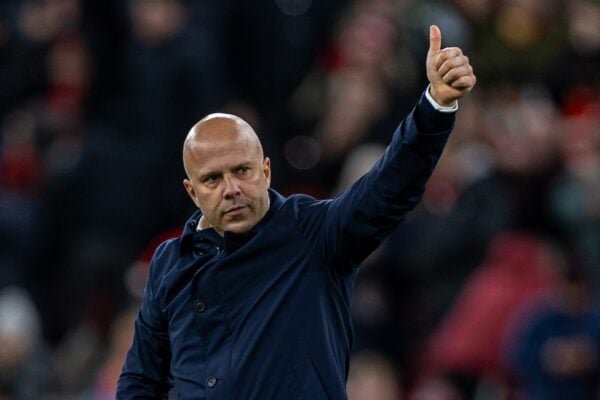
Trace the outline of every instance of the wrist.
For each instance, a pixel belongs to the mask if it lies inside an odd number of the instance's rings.
[[[455,108],[457,103],[457,99],[446,99],[440,96],[438,92],[436,91],[434,86],[430,84],[428,90],[429,95],[433,101],[442,107]]]
[[[429,85],[425,92],[425,96],[429,103],[432,105],[435,110],[442,112],[455,112],[458,108],[458,104],[457,100],[454,100],[450,103],[446,105],[434,98],[432,94],[432,85]]]

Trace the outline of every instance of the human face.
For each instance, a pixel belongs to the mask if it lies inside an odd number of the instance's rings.
[[[270,183],[270,160],[263,157],[259,142],[255,135],[248,135],[235,133],[190,142],[187,154],[186,167],[189,178],[184,180],[185,189],[204,216],[202,228],[212,226],[221,236],[226,231],[241,233],[251,230],[265,215],[269,207],[268,190]]]

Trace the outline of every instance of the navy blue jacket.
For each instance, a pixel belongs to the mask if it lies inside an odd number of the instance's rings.
[[[162,243],[153,257],[147,286],[135,327],[135,336],[118,384],[118,399],[165,399],[172,384],[178,399],[237,400],[345,399],[352,334],[350,299],[358,265],[417,204],[454,123],[454,113],[440,113],[422,96],[416,107],[400,125],[384,155],[371,170],[348,190],[335,199],[319,201],[305,195],[295,195],[285,198],[270,189],[271,206],[267,214],[251,232],[241,235],[228,232],[222,237],[211,229],[196,231],[200,215],[199,211],[188,222],[181,237]]]

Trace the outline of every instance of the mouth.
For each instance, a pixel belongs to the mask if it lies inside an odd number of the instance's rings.
[[[242,212],[246,207],[247,206],[234,206],[224,211],[224,214],[229,215],[236,215]]]

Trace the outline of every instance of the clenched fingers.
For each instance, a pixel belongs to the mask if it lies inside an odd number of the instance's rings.
[[[463,55],[459,55],[451,58],[446,59],[438,68],[438,73],[442,76],[446,75],[450,70],[464,66],[469,66],[469,58]]]
[[[442,75],[442,80],[449,85],[452,85],[453,82],[460,78],[467,76],[473,75],[473,70],[471,66],[467,64],[468,65],[463,65],[450,69],[449,71]]]
[[[455,89],[460,90],[464,89],[471,88],[476,85],[476,77],[474,74],[470,74],[472,75],[463,76],[453,81],[450,85]]]
[[[463,56],[462,50],[460,48],[456,47],[449,47],[443,49],[438,53],[436,58],[435,67],[439,70],[443,63],[450,59]]]

